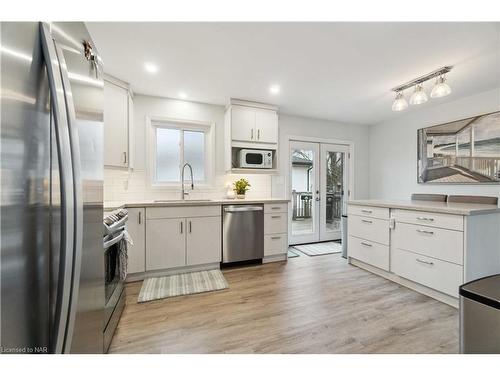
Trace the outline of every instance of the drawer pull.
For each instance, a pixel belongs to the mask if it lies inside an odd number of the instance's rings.
[[[370,214],[374,212],[371,210],[365,209],[361,209],[362,212],[366,213],[370,213]]]
[[[276,206],[275,207],[271,207],[272,210],[277,210],[281,208]]]
[[[434,265],[434,263],[429,261],[421,260],[423,259],[416,258],[416,260],[417,262],[429,265],[432,265],[430,266]]]
[[[433,233],[435,232],[426,230],[420,229],[415,230],[420,233],[422,233],[431,235],[435,234]]]
[[[371,247],[374,245],[365,242],[361,242],[361,244],[367,247]]]
[[[274,236],[272,237],[271,238],[271,239],[276,240],[281,239],[281,237],[279,236]]]
[[[271,218],[276,219],[278,219],[282,217],[280,216],[271,216]]]
[[[373,221],[362,219],[361,221],[364,223],[371,224],[373,223]]]
[[[417,220],[424,221],[428,221],[433,222],[434,220],[433,218],[421,217],[417,217]]]

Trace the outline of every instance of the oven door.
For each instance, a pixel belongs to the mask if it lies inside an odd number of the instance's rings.
[[[104,253],[105,275],[105,326],[106,326],[123,289],[123,282],[120,278],[120,251],[119,247],[121,241],[124,241],[124,230],[121,230],[104,238]]]

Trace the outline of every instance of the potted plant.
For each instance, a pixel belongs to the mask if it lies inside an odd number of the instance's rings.
[[[242,199],[246,198],[245,197],[246,191],[249,190],[250,185],[247,179],[241,178],[233,183],[235,193],[236,193],[237,198]]]

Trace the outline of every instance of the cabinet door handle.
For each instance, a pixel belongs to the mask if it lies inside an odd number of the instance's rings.
[[[416,260],[417,262],[429,265],[432,265],[430,266],[434,265],[434,263],[429,261],[421,260],[423,259],[416,258]]]
[[[363,220],[360,220],[364,223],[370,224],[374,223],[372,221],[368,220],[361,219]]]
[[[251,129],[251,137],[252,141],[254,137],[254,131],[255,130]]]
[[[435,232],[426,230],[420,229],[415,230],[420,233],[422,233],[431,235],[435,234],[433,233]]]
[[[370,214],[374,211],[366,209],[365,209],[360,210],[365,213],[370,213]]]
[[[274,207],[271,207],[272,210],[278,210],[281,208],[277,206]]]
[[[128,163],[127,162],[127,152],[123,152],[124,158],[124,164]]]
[[[271,218],[276,219],[281,218],[281,216],[271,216]]]
[[[417,217],[417,220],[424,221],[428,221],[433,222],[434,220],[433,218],[421,217]]]
[[[374,245],[365,242],[361,242],[361,244],[367,247],[371,247]]]
[[[139,211],[138,216],[138,223],[141,224],[141,211]]]
[[[181,221],[180,224],[180,232],[182,235],[183,231],[183,221]]]
[[[260,139],[260,129],[258,129],[257,132],[257,139]]]
[[[270,238],[274,240],[281,239],[281,237],[279,236],[274,236]]]
[[[189,221],[189,233],[193,232],[192,231],[192,223],[193,222]]]

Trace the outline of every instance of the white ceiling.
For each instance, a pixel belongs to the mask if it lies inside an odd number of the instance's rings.
[[[86,23],[104,60],[106,72],[130,83],[135,93],[176,98],[182,90],[188,95],[188,100],[225,105],[230,97],[266,102],[280,105],[281,112],[354,124],[375,124],[403,114],[390,111],[394,96],[391,88],[445,65],[453,65],[454,69],[448,76],[448,82],[453,91],[449,97],[429,100],[426,104],[408,109],[414,111],[432,105],[500,87],[500,23],[132,23],[105,23]],[[144,71],[144,62],[154,62],[160,69],[154,76]],[[281,92],[276,97],[269,93],[270,84],[280,84]],[[429,93],[432,84],[426,86]]]

